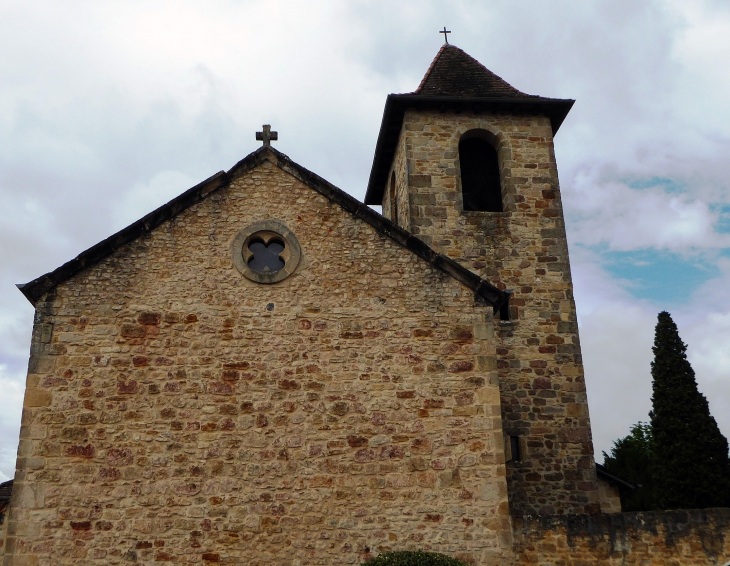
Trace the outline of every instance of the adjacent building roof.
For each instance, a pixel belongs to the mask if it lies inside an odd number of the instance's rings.
[[[384,190],[395,152],[402,126],[404,115],[407,109],[501,112],[503,113],[544,115],[550,118],[553,134],[557,132],[575,100],[549,98],[523,93],[489,70],[458,47],[446,43],[439,51],[415,92],[404,94],[390,94],[387,98],[365,199],[366,204],[381,204]]]
[[[11,497],[14,480],[9,480],[4,482],[0,483],[0,510],[2,510],[9,501]]]
[[[293,161],[271,146],[263,146],[239,162],[227,172],[222,171],[188,190],[166,204],[153,211],[134,223],[83,252],[74,259],[54,270],[18,287],[33,305],[46,293],[84,269],[98,263],[119,248],[174,217],[242,174],[255,168],[265,161],[269,161],[340,206],[355,217],[359,218],[427,262],[461,282],[494,307],[495,312],[507,301],[508,295],[447,256],[436,252],[422,241],[345,192]]]
[[[596,463],[595,466],[598,477],[605,480],[616,484],[622,487],[633,490],[637,489],[640,485],[615,475],[609,472],[603,465]]]

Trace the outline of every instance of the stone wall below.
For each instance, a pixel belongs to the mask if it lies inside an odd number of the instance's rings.
[[[730,508],[607,514],[593,516],[579,515],[544,517],[522,517],[514,520],[516,565],[541,565],[582,566],[587,564],[661,566],[723,565],[730,561]]]

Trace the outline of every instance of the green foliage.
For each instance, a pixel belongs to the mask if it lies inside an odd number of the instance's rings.
[[[384,553],[363,563],[362,566],[467,566],[466,564],[458,560],[442,554],[432,552],[416,551],[398,551]]]
[[[655,500],[659,508],[700,508],[730,506],[730,461],[728,457],[728,442],[720,432],[715,420],[710,414],[707,399],[698,391],[694,373],[686,357],[686,346],[680,339],[677,328],[668,312],[663,312],[658,315],[653,351],[655,356],[652,365],[653,388],[651,420],[654,465],[653,472]]]
[[[603,451],[604,461],[604,467],[610,473],[642,486],[635,490],[621,489],[621,503],[623,511],[646,511],[656,509],[656,504],[654,500],[652,470],[653,472],[652,430],[649,424],[640,422],[631,428],[630,434],[624,438],[614,441],[610,456]]]

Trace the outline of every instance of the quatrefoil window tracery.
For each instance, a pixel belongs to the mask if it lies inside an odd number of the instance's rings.
[[[247,278],[258,283],[277,283],[292,274],[298,265],[301,255],[301,251],[297,238],[282,222],[274,220],[267,220],[250,226],[239,232],[233,243],[233,262],[237,269]]]
[[[271,233],[257,233],[250,237],[243,251],[244,260],[249,268],[255,271],[264,273],[269,272],[277,272],[285,267],[285,260],[282,256],[286,249],[286,245],[277,234]]]

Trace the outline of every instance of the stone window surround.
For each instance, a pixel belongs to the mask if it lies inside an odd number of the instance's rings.
[[[234,265],[243,276],[252,281],[263,284],[270,284],[280,282],[294,273],[301,260],[301,247],[294,233],[281,220],[269,219],[249,225],[239,232],[232,243],[232,256]],[[266,243],[275,238],[284,242],[285,248],[280,255],[285,264],[283,268],[274,272],[266,272],[256,271],[248,267],[245,252],[249,242],[254,238],[261,238]]]

